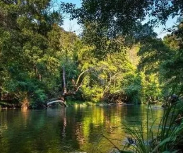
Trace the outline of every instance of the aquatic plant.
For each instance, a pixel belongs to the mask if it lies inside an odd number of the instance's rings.
[[[155,121],[150,125],[149,121],[150,119],[150,114],[147,109],[147,119],[146,126],[141,125],[139,128],[127,127],[129,126],[125,125],[125,129],[129,136],[128,136],[127,140],[128,140],[123,150],[129,150],[133,152],[140,153],[150,153],[148,152],[155,153],[160,153],[165,152],[163,153],[176,152],[182,152],[183,150],[183,123],[182,118],[183,110],[183,106],[181,101],[176,102],[178,103],[171,104],[169,103],[165,109],[161,120],[158,127],[158,131],[154,131],[153,129],[153,125]],[[148,109],[152,106],[148,105]],[[118,150],[119,152],[123,152],[124,151]]]

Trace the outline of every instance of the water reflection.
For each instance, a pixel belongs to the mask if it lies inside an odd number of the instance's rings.
[[[81,107],[71,107],[58,109],[36,110],[29,110],[25,111],[15,110],[5,110],[0,112],[0,152],[3,153],[34,153],[32,152],[41,153],[53,152],[56,153],[61,153],[77,151],[94,152],[109,152],[113,146],[102,134],[111,139],[113,143],[119,147],[121,147],[123,138],[125,138],[126,134],[123,128],[124,123],[130,126],[137,126],[143,124],[145,125],[147,121],[147,110],[146,106],[123,106],[117,107],[113,106],[103,107]],[[152,109],[152,119],[148,121],[153,123],[153,119],[161,117],[162,113],[162,109]]]

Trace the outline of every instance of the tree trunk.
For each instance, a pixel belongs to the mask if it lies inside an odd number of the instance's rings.
[[[71,89],[68,91],[67,92],[66,77],[65,66],[63,66],[62,69],[62,75],[61,73],[62,79],[62,92],[61,96],[57,99],[58,98],[51,99],[48,103],[47,101],[47,106],[52,104],[55,103],[61,103],[65,104],[66,107],[66,97],[68,96],[75,95],[76,93],[82,85],[82,82],[84,78],[83,75],[87,72],[89,72],[89,69],[84,71],[81,73],[80,74],[78,77],[76,82],[73,80],[72,79],[73,85],[73,89]]]
[[[2,94],[1,87],[0,88],[0,102],[1,100]]]
[[[63,81],[63,95],[64,95],[67,93],[66,82],[65,74],[66,76],[65,71],[65,66],[63,66],[63,73],[62,77]]]

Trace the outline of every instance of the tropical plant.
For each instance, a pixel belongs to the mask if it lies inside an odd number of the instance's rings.
[[[158,131],[154,130],[153,131],[153,126],[154,122],[150,125],[149,121],[151,118],[151,114],[147,112],[147,121],[145,125],[142,125],[138,128],[133,128],[126,126],[126,130],[128,134],[128,140],[125,149],[140,153],[146,153],[153,152],[151,153],[170,152],[181,152],[182,150],[182,144],[183,136],[182,138],[183,130],[182,114],[183,112],[182,101],[178,101],[178,102],[173,104],[169,103],[164,111],[164,113],[161,120],[159,124]]]

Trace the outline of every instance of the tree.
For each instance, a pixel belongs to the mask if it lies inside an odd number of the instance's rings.
[[[48,73],[46,73],[52,69],[48,69],[48,66],[51,67],[55,65],[56,61],[51,54],[51,50],[49,44],[48,33],[54,28],[54,24],[58,25],[62,23],[62,19],[60,14],[58,12],[49,10],[50,4],[50,0],[46,0],[41,2],[37,0],[29,1],[15,1],[17,0],[9,1],[4,0],[0,2],[1,14],[2,19],[0,25],[0,30],[1,34],[0,39],[1,51],[1,57],[2,69],[1,73],[3,77],[1,86],[2,92],[13,93],[16,99],[20,101],[29,101],[33,99],[38,102],[40,102],[40,107],[46,98],[46,93],[48,88],[44,82],[46,77],[48,78]]]
[[[165,23],[168,19],[168,17],[170,17],[174,18],[176,16],[181,17],[183,13],[183,2],[180,0],[155,0],[154,2],[154,6],[151,12],[152,12],[152,14],[155,18],[155,20],[159,20],[161,23],[165,24]]]
[[[117,36],[120,34],[126,34],[130,31],[134,29],[138,20],[143,20],[148,12],[149,7],[154,3],[152,1],[142,0],[135,0],[137,1],[131,0],[133,1],[123,0],[119,1],[119,0],[88,0],[83,0],[81,3],[81,8],[75,8],[75,5],[68,3],[66,4],[62,3],[62,8],[65,12],[70,13],[71,13],[71,19],[76,18],[78,19],[79,23],[84,24],[88,23],[92,23],[97,24],[98,29],[99,31],[104,29],[108,29],[107,30],[106,32],[105,30],[106,36],[113,37]]]
[[[172,32],[172,34],[166,36],[163,41],[160,39],[152,38],[144,39],[139,52],[140,59],[139,68],[141,71],[145,71],[145,74],[148,76],[155,75],[159,81],[160,87],[162,91],[163,96],[167,96],[171,94],[175,93],[179,95],[182,93],[182,73],[181,75],[182,69],[182,23],[180,23],[176,30]]]
[[[171,89],[171,94],[176,93],[180,95],[182,94],[183,90],[182,74],[183,66],[183,60],[182,55],[183,45],[182,36],[183,38],[182,32],[183,28],[182,23],[180,23],[177,30],[175,30],[172,34],[165,37],[164,40],[165,44],[170,47],[171,51],[169,54],[169,56],[164,63],[162,63],[161,69],[162,75],[162,79],[166,80],[165,81],[165,85]]]

